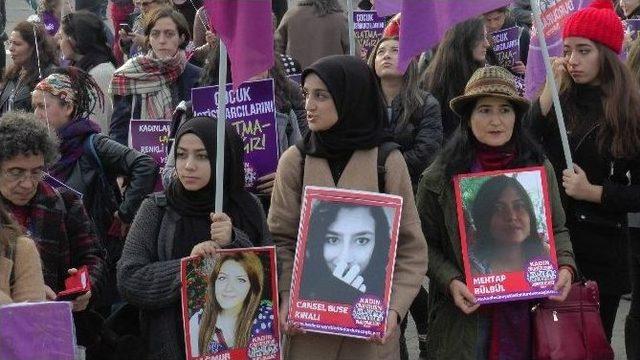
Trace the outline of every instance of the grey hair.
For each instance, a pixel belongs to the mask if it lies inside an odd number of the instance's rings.
[[[49,130],[46,125],[37,119],[34,114],[21,111],[17,112],[8,112],[0,117],[0,151],[0,165],[6,161],[14,158],[20,155],[43,155],[44,159],[45,167],[53,165],[58,158],[59,150],[59,141],[56,135]]]
[[[300,6],[314,6],[316,15],[320,16],[320,17],[334,13],[337,13],[345,11],[337,0],[301,0],[299,3]]]

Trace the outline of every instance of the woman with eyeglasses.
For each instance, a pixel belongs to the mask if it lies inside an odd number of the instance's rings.
[[[42,24],[23,21],[18,23],[10,34],[7,46],[13,64],[8,67],[3,77],[4,86],[0,94],[0,114],[13,110],[20,110],[31,111],[31,92],[41,76],[46,76],[50,67],[57,64],[57,57],[55,48],[46,33]],[[37,52],[39,52],[39,64]]]
[[[189,63],[186,57],[185,50],[190,38],[189,27],[183,15],[171,8],[164,7],[156,10],[149,15],[145,29],[145,38],[151,49],[147,54],[130,59],[121,67],[115,71],[110,88],[110,92],[113,97],[114,108],[110,128],[110,137],[122,144],[127,145],[129,125],[130,119],[171,119],[173,109],[182,101],[190,101],[191,95],[191,89],[195,86],[202,73],[202,69]]]
[[[75,274],[80,267],[87,266],[91,283],[91,290],[71,301],[77,336],[79,344],[87,347],[88,359],[96,350],[93,346],[99,329],[87,326],[93,304],[102,297],[105,277],[105,267],[104,251],[95,233],[93,224],[84,208],[82,201],[77,195],[62,188],[55,188],[45,181],[45,170],[56,161],[58,153],[58,141],[45,125],[37,120],[34,114],[22,112],[9,112],[0,117],[0,190],[0,200],[5,204],[13,219],[24,233],[36,243],[40,257],[44,279],[44,290],[47,300],[56,300],[59,292],[65,289],[65,280],[70,275]]]
[[[139,54],[145,53],[148,49],[148,45],[145,38],[144,33],[145,28],[144,23],[145,17],[157,9],[163,7],[171,7],[172,3],[171,0],[134,0],[134,4],[138,10],[137,16],[133,17],[133,19],[129,21],[129,28],[118,27],[119,45],[123,53],[132,58]]]

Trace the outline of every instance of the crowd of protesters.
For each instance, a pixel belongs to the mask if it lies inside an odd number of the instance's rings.
[[[349,55],[350,45],[360,54],[359,44],[351,44],[344,0],[295,0],[273,0],[275,65],[250,80],[273,78],[280,160],[276,172],[260,177],[253,194],[245,189],[244,145],[232,125],[226,123],[224,177],[216,177],[216,119],[193,116],[191,89],[218,84],[220,41],[200,0],[76,0],[74,9],[67,0],[27,0],[37,16],[6,29],[5,0],[0,1],[0,31],[11,61],[1,65],[0,112],[0,304],[55,300],[68,276],[87,266],[92,290],[72,301],[77,342],[86,349],[86,359],[184,359],[185,345],[182,324],[180,258],[213,255],[220,248],[277,247],[279,310],[285,359],[409,359],[405,332],[410,314],[416,325],[420,359],[533,359],[532,300],[481,306],[466,284],[453,181],[457,175],[537,166],[545,169],[558,270],[551,301],[564,302],[574,282],[594,279],[600,287],[599,310],[605,336],[610,342],[621,297],[640,286],[640,181],[640,43],[624,34],[622,20],[638,18],[640,0],[599,0],[571,15],[562,26],[563,56],[551,59],[575,168],[567,170],[549,82],[530,102],[516,85],[526,76],[532,18],[529,1],[519,1],[452,26],[434,48],[411,60],[404,71],[398,70],[402,16],[394,17],[365,60]],[[322,186],[400,195],[403,202],[385,337],[367,340],[305,332],[286,321],[304,186]],[[152,157],[130,148],[129,127],[134,119],[170,119],[172,144],[162,171]],[[498,65],[490,33],[513,27],[519,28],[519,60],[507,68]],[[640,297],[633,295],[624,333],[628,358],[640,360]],[[215,184],[223,181],[223,212],[214,212]],[[359,9],[375,9],[375,0],[357,2]],[[380,182],[379,152],[388,151]],[[287,76],[300,75],[300,85]]]

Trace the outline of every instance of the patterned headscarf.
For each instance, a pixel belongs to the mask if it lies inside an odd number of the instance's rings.
[[[77,95],[72,86],[72,82],[69,76],[63,74],[55,73],[50,75],[41,81],[35,86],[34,91],[38,90],[49,93],[56,97],[60,98],[63,102],[75,105]]]

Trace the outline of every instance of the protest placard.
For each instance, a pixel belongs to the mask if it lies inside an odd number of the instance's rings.
[[[236,89],[232,89],[232,84],[227,84],[227,99],[226,116],[228,120],[243,140],[245,154],[244,158],[245,164],[245,187],[250,190],[254,188],[259,177],[275,172],[279,156],[277,128],[275,114],[276,110],[274,96],[274,83],[272,78],[253,82],[245,82]],[[207,116],[216,117],[218,92],[218,86],[212,86],[192,89],[192,98],[194,116]]]
[[[217,251],[215,257],[193,257],[182,259],[181,264],[182,286],[182,304],[186,354],[188,360],[241,359],[272,360],[281,359],[278,315],[277,288],[277,270],[274,247],[227,249]]]
[[[402,198],[394,195],[320,187],[306,186],[304,194],[291,289],[288,322],[308,331],[365,339],[375,336],[385,336],[402,205]]]
[[[454,178],[458,221],[466,282],[468,287],[479,303],[484,304],[545,297],[558,294],[554,289],[558,270],[545,167],[527,168],[459,175]]]
[[[366,61],[369,53],[376,43],[382,36],[386,22],[386,18],[377,14],[376,11],[366,11],[353,11],[354,29],[355,37],[360,47],[360,57]]]

